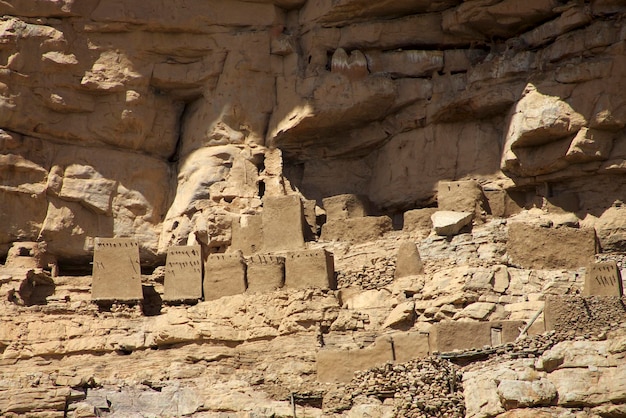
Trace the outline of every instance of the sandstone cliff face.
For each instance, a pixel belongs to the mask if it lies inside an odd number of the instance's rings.
[[[91,255],[94,236],[139,237],[145,262],[154,265],[170,244],[185,243],[191,233],[210,247],[224,249],[230,242],[230,223],[242,214],[258,212],[261,195],[299,192],[314,200],[342,193],[364,193],[381,209],[393,212],[432,203],[438,179],[478,178],[489,189],[532,190],[540,184],[540,197],[557,200],[564,192],[578,193],[575,211],[591,225],[620,231],[603,241],[610,248],[623,246],[624,226],[608,211],[623,192],[625,103],[623,97],[625,58],[621,3],[602,0],[588,2],[410,1],[376,3],[357,1],[257,1],[168,2],[24,1],[1,4],[0,94],[1,200],[0,253],[7,253],[10,241],[44,239],[57,257],[68,260]],[[266,165],[266,149],[277,147],[283,154]],[[598,199],[596,184],[601,183],[610,188]]]
[[[0,414],[10,417],[176,416],[219,417],[286,416],[610,417],[626,415],[626,312],[621,298],[582,299],[586,263],[611,260],[620,271],[625,269],[626,117],[626,6],[616,0],[386,0],[375,2],[364,0],[20,0],[0,2],[0,385]],[[188,305],[164,304],[163,263],[168,246],[200,243],[205,255],[232,251],[237,231],[256,228],[268,214],[268,196],[295,195],[304,204],[306,248],[333,252],[338,290],[309,288],[243,293]],[[90,298],[93,279],[89,274],[96,237],[136,238],[140,245],[144,305],[97,306]],[[556,319],[547,314],[552,298],[573,298]],[[259,238],[252,233],[243,244],[254,252]],[[444,180],[465,180],[458,189],[441,187]]]

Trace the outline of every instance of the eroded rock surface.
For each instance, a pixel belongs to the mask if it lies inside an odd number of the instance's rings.
[[[626,8],[620,1],[414,0],[220,0],[130,1],[20,0],[0,3],[0,414],[7,417],[178,416],[434,416],[509,417],[542,416],[612,417],[626,414],[623,299],[583,298],[585,267],[596,261],[609,261],[624,270],[626,170],[626,31],[623,24]],[[229,295],[205,293],[195,305],[164,304],[163,266],[168,247],[197,244],[203,256],[252,257],[263,251],[289,265],[289,251],[334,255],[334,272],[324,269],[321,289],[305,270],[289,283],[246,283],[244,258],[240,257],[241,282]],[[134,239],[139,246],[143,303],[97,305],[92,302],[92,260],[96,238]],[[444,328],[476,331],[460,345],[458,331],[445,340],[459,352],[439,353],[429,336]],[[319,359],[326,356],[346,367],[326,367],[327,379],[319,380]],[[442,212],[465,213],[462,221],[438,223]],[[396,256],[402,246],[411,246],[412,268]],[[586,314],[568,319],[568,305]],[[251,278],[265,277],[252,267]]]
[[[432,203],[439,180],[473,179],[496,190],[519,190],[530,195],[520,204],[531,205],[535,186],[542,186],[538,198],[557,199],[565,193],[579,194],[578,215],[601,230],[618,227],[611,207],[622,195],[624,108],[624,33],[619,23],[623,7],[614,2],[541,2],[515,5],[511,2],[407,1],[371,5],[361,1],[269,1],[157,2],[148,7],[128,1],[24,2],[1,4],[2,73],[0,134],[2,213],[9,216],[0,229],[1,252],[6,252],[11,241],[45,239],[55,255],[67,260],[90,256],[95,236],[138,237],[146,264],[162,261],[168,245],[185,244],[191,234],[220,252],[231,243],[230,225],[242,216],[262,211],[261,195],[299,193],[321,205],[323,198],[346,193],[365,195],[378,207],[393,212]],[[612,185],[601,199],[587,192],[602,178]],[[621,248],[624,238],[606,232],[600,237],[606,247]],[[278,166],[265,156],[267,147],[283,150]]]

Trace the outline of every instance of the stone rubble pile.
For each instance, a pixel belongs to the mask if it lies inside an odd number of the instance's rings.
[[[546,329],[553,328],[571,338],[575,336],[585,336],[602,335],[619,327],[626,319],[626,298],[591,296],[584,297],[570,296],[563,296],[558,298],[548,297],[546,304],[552,313],[546,320]]]
[[[453,257],[456,264],[468,263],[479,265],[488,262],[506,262],[507,221],[503,219],[495,219],[486,223],[479,228],[475,228],[469,233],[464,233],[450,237],[439,236],[434,234],[427,237],[421,242],[419,249],[421,256],[425,258],[433,258],[439,260]]]
[[[393,404],[396,416],[420,418],[433,417],[464,417],[463,389],[461,382],[461,375],[459,367],[447,360],[432,356],[427,358],[397,364],[387,363],[382,366],[356,373],[354,378],[346,387],[346,395],[348,402],[357,403],[360,397],[373,397],[393,399]]]
[[[380,257],[371,259],[371,264],[367,264],[359,267],[359,268],[340,271],[337,272],[337,286],[339,289],[351,286],[357,286],[365,290],[379,289],[392,284],[394,280],[394,276],[396,264],[396,260],[391,257]]]

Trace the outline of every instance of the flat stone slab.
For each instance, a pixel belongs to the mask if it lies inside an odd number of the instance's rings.
[[[198,300],[202,298],[202,264],[201,249],[198,244],[193,246],[173,246],[168,248],[166,263],[163,300],[170,301]]]
[[[306,250],[287,253],[285,257],[285,286],[291,288],[301,288],[314,287],[336,289],[336,282],[334,276],[334,259],[333,254],[325,250]]]
[[[431,215],[433,227],[437,235],[446,236],[455,235],[459,233],[461,229],[471,223],[474,215],[472,212],[441,211],[438,211]]]
[[[134,302],[143,300],[143,294],[141,280],[141,272],[138,241],[132,239],[110,238],[96,238],[94,247],[93,270],[93,279],[91,293],[93,301],[112,302],[116,301],[127,302]]]
[[[290,195],[286,196],[267,196],[263,198],[262,226],[263,232],[263,252],[287,251],[300,249],[304,249],[304,219],[303,206],[300,197],[295,195]]]
[[[205,265],[205,274],[203,284],[204,301],[206,301],[218,299],[225,296],[230,296],[242,293],[246,291],[246,264],[240,250],[236,252],[228,254],[212,254],[208,256]]]
[[[274,291],[284,286],[285,280],[285,257],[266,254],[260,254],[250,257],[247,261],[247,293],[260,292],[258,293]]]

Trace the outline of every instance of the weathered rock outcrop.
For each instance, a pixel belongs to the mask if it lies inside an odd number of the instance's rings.
[[[530,191],[526,204],[531,204],[535,186],[541,185],[540,198],[556,200],[565,193],[577,193],[579,217],[600,230],[625,228],[610,208],[623,194],[625,104],[621,93],[625,78],[624,32],[619,22],[625,8],[617,2],[527,2],[521,5],[508,1],[408,1],[371,4],[361,1],[271,1],[153,2],[142,6],[131,1],[21,2],[1,4],[0,138],[1,200],[0,253],[7,253],[10,241],[43,239],[62,261],[90,256],[95,236],[137,237],[146,263],[155,265],[170,244],[184,244],[193,234],[208,247],[223,250],[231,243],[230,225],[242,215],[261,211],[261,195],[298,193],[315,200],[342,193],[366,194],[378,207],[393,212],[433,202],[437,181],[473,178],[493,189]],[[599,238],[608,248],[622,248],[624,235],[605,232]],[[612,184],[601,199],[591,193],[598,182]],[[265,157],[267,148],[280,147],[284,161]]]
[[[626,265],[626,177],[626,5],[614,0],[204,0],[17,0],[0,4],[0,415],[9,417],[180,416],[392,416],[501,417],[548,416],[609,417],[626,415],[624,303],[617,282]],[[130,239],[138,244],[142,270],[134,269],[136,295],[126,301],[93,295],[92,261],[97,238]],[[205,286],[194,277],[195,293],[166,296],[165,257],[169,247],[196,244]],[[610,281],[596,283],[608,296],[593,294],[589,263],[611,261]],[[236,284],[209,276],[221,268],[211,257],[237,259]],[[294,269],[294,256],[308,261]]]

